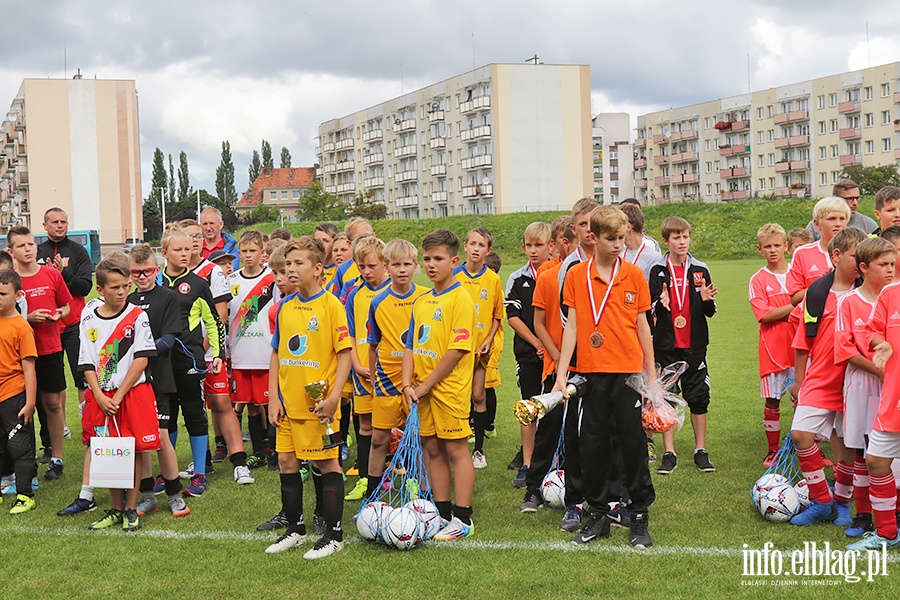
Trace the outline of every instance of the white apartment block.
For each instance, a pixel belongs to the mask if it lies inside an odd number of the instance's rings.
[[[569,208],[579,198],[593,195],[590,72],[588,65],[490,64],[344,117],[323,122],[319,128],[319,175],[326,190],[349,202],[358,194],[372,191],[374,201],[385,203],[389,218],[420,218],[470,214],[489,214]]]
[[[627,113],[602,113],[593,118],[593,196],[599,204],[616,204],[625,198],[632,197],[634,193],[634,156],[633,147],[630,141],[631,134],[630,117]]]
[[[787,197],[828,196],[846,166],[858,164],[869,166],[897,164],[900,153],[900,62],[658,112],[638,116],[634,174],[637,197],[650,203],[687,200],[727,201],[766,196]]]

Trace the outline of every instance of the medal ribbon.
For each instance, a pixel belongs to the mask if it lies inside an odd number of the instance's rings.
[[[639,258],[646,245],[642,239],[641,245],[638,250],[635,256],[633,261],[628,261],[627,257],[628,247],[623,248],[622,256],[626,261],[636,265]]]
[[[532,276],[535,282],[537,281],[537,273],[532,264],[529,261],[528,265]]]
[[[686,258],[684,265],[683,283],[681,287],[677,286],[677,282],[673,266],[669,257],[667,257],[667,265],[670,275],[672,287],[674,288],[677,308],[679,313],[683,312],[684,301],[686,297],[688,286],[689,262]]]
[[[614,280],[619,271],[621,259],[617,257],[613,268],[608,286],[598,310],[595,301],[591,281],[591,277],[593,270],[593,256],[588,263],[587,276],[587,280],[588,292],[591,303],[592,315],[594,321],[595,329],[598,328],[601,318],[607,304],[608,300]]]

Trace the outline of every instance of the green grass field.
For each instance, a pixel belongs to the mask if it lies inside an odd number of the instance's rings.
[[[512,472],[505,469],[518,444],[518,427],[510,409],[516,397],[511,331],[507,328],[498,411],[498,438],[486,442],[488,469],[478,472],[474,505],[475,537],[469,540],[441,545],[433,542],[406,554],[359,541],[352,518],[359,503],[345,504],[345,551],[322,561],[303,561],[301,550],[270,556],[262,552],[275,536],[255,533],[255,526],[279,510],[278,474],[256,469],[256,485],[235,486],[227,462],[218,467],[203,498],[189,500],[191,515],[175,520],[165,508],[144,518],[141,533],[87,532],[87,526],[100,512],[61,519],[54,514],[78,494],[83,451],[79,440],[66,441],[66,472],[61,482],[41,482],[36,510],[16,518],[7,514],[9,499],[0,512],[0,561],[5,583],[25,597],[71,597],[178,594],[194,597],[243,597],[252,596],[347,598],[488,598],[615,597],[696,598],[756,597],[767,592],[742,582],[742,544],[760,549],[766,541],[787,552],[803,547],[804,541],[829,542],[838,549],[846,543],[841,528],[826,524],[802,528],[765,522],[758,516],[748,496],[749,486],[760,476],[766,447],[761,423],[763,406],[758,396],[756,329],[746,298],[747,280],[759,266],[758,261],[710,262],[719,293],[719,314],[711,320],[709,359],[713,393],[709,423],[708,449],[718,472],[704,475],[692,467],[693,440],[689,425],[676,436],[680,468],[667,477],[653,476],[658,498],[650,513],[654,548],[640,554],[629,547],[626,531],[613,528],[612,537],[579,549],[567,544],[570,536],[559,531],[561,510],[543,509],[530,516],[517,512],[523,493],[510,487]],[[889,598],[900,564],[891,562],[888,577],[852,584],[835,577],[821,578],[858,597]],[[783,578],[792,587],[768,591],[768,595],[810,595],[800,578]],[[80,431],[76,397],[70,393],[67,419],[74,433]],[[178,448],[182,465],[190,459],[184,434]],[[306,514],[312,514],[312,483],[306,483]],[[517,265],[507,262],[502,273],[503,280]],[[788,429],[790,411],[788,402],[782,429]],[[103,492],[97,496],[102,509],[109,504]],[[774,578],[755,578],[770,587]]]

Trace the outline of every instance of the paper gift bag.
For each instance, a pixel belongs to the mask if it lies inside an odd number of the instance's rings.
[[[116,437],[94,436],[90,441],[91,462],[89,476],[89,485],[93,487],[113,489],[130,489],[134,487],[135,437]],[[96,428],[103,431],[108,428]],[[117,431],[118,427],[113,427]]]

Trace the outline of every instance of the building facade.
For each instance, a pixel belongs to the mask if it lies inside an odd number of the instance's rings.
[[[847,165],[875,166],[897,164],[900,154],[900,63],[894,63],[639,116],[634,147],[634,176],[637,197],[650,203],[690,200],[728,201],[767,196],[786,197],[827,196]]]
[[[631,135],[630,116],[626,113],[601,113],[593,118],[593,195],[599,204],[618,204],[623,198],[634,197],[634,156],[633,147],[630,141]]]
[[[326,190],[349,202],[359,193],[372,193],[372,200],[386,204],[389,218],[437,217],[466,214],[488,214],[568,208],[580,197],[593,195],[590,69],[587,65],[490,64],[344,117],[327,121],[319,126],[319,175]]]
[[[284,217],[293,218],[299,210],[300,200],[315,177],[315,169],[310,167],[268,168],[262,170],[257,178],[234,206],[238,214],[243,216],[253,210],[256,206],[263,204],[277,208]]]

